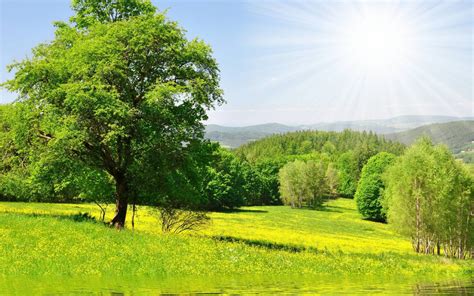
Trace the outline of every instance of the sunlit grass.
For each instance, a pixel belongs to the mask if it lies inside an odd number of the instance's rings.
[[[406,253],[411,251],[411,245],[407,240],[396,235],[387,224],[362,220],[355,207],[354,201],[349,199],[338,199],[329,201],[323,211],[318,211],[306,209],[290,209],[285,206],[245,207],[235,212],[211,214],[211,224],[196,233],[208,236],[231,236],[240,238],[266,240],[279,243],[289,243],[333,251],[361,252],[365,253],[369,251],[375,253],[389,251]],[[99,219],[99,208],[92,204],[56,204],[34,203],[0,203],[0,212],[11,212],[52,214],[56,215],[65,214],[75,214],[79,212],[86,212]],[[148,207],[139,207],[136,217],[136,230],[154,233],[160,233],[161,229],[158,218],[158,212]],[[112,204],[108,211],[107,219],[111,219],[113,212]],[[130,227],[131,215],[129,211],[127,227]]]
[[[411,248],[409,242],[393,233],[387,224],[378,223],[362,220],[355,207],[354,201],[347,199],[339,199],[328,202],[328,206],[322,211],[317,211],[306,209],[290,209],[286,207],[268,207],[246,208],[251,211],[263,211],[259,212],[217,213],[212,214],[213,225],[203,233],[210,235],[227,235],[255,239],[263,239],[276,242],[298,244],[319,249],[326,249],[330,251],[340,251],[355,253],[375,253],[391,251],[396,252],[410,252]]]
[[[70,215],[87,211],[98,218],[100,210],[94,205],[78,204],[0,203],[0,274],[4,276],[21,275],[108,275],[112,274],[153,276],[160,275],[202,275],[269,274],[342,274],[350,275],[361,274],[368,275],[393,274],[410,276],[423,274],[428,275],[458,275],[472,273],[473,268],[471,262],[445,259],[440,257],[418,255],[411,252],[410,245],[407,240],[394,234],[389,225],[361,220],[355,209],[354,200],[340,199],[329,202],[325,211],[299,210],[283,207],[253,207],[230,213],[211,213],[212,222],[208,227],[190,235],[164,235],[159,232],[160,228],[156,214],[151,208],[141,207],[136,218],[136,230],[117,231],[95,222],[76,222],[70,219],[59,219],[57,215]],[[216,237],[232,238],[233,242],[217,240]],[[108,216],[112,216],[112,207]]]

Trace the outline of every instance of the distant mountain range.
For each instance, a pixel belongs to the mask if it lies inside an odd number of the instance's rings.
[[[401,116],[387,119],[375,120],[348,121],[328,122],[317,123],[308,125],[290,126],[277,123],[272,123],[240,127],[230,127],[211,124],[206,126],[206,137],[211,140],[219,142],[224,146],[234,148],[246,143],[274,134],[303,130],[341,131],[345,129],[349,129],[357,131],[371,131],[380,134],[389,134],[389,137],[395,137],[398,133],[417,128],[423,126],[433,124],[474,120],[474,117],[429,116],[419,116],[410,115],[406,116]],[[412,134],[403,135],[401,133],[399,136],[401,142],[407,141],[412,138]],[[440,133],[450,133],[449,131],[440,129]],[[414,135],[419,132],[424,132],[422,130],[413,132]],[[439,135],[433,131],[432,135]]]
[[[270,135],[295,131],[304,129],[305,128],[294,126],[288,126],[276,123],[268,123],[259,125],[240,127],[229,127],[217,125],[210,125],[206,126],[206,138],[217,142],[226,147],[235,148],[246,143],[260,139]]]

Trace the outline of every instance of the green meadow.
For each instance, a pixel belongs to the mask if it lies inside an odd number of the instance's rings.
[[[287,274],[311,275],[370,276],[392,275],[409,277],[456,278],[472,276],[474,269],[471,261],[451,259],[434,256],[425,256],[413,253],[408,240],[395,234],[387,224],[365,221],[361,219],[355,208],[355,201],[348,199],[330,200],[322,211],[318,211],[277,206],[246,207],[234,212],[211,214],[211,223],[198,231],[185,234],[161,234],[157,213],[146,207],[140,207],[137,214],[135,230],[128,228],[121,231],[110,228],[98,221],[99,211],[96,206],[88,204],[0,203],[0,273],[3,277],[32,276],[107,276],[112,273],[118,276],[221,276],[252,275],[279,276]],[[87,218],[77,213],[88,213],[96,219]]]

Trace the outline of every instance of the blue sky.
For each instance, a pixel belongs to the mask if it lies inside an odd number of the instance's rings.
[[[328,121],[385,118],[406,114],[474,116],[473,40],[474,10],[472,1],[259,1],[190,1],[154,1],[160,10],[168,9],[167,15],[186,29],[190,38],[199,37],[211,45],[221,68],[221,85],[228,103],[211,112],[209,122],[227,125],[245,125],[269,122],[300,124]],[[68,0],[0,0],[0,68],[0,80],[4,81],[13,75],[4,69],[11,61],[24,59],[37,43],[52,39],[53,34],[52,21],[67,20],[71,13]],[[15,95],[1,90],[0,103],[13,101]]]

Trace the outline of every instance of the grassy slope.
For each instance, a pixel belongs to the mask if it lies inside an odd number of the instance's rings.
[[[128,230],[120,232],[105,227],[98,223],[80,222],[49,216],[33,216],[27,213],[60,214],[70,214],[87,211],[97,215],[97,208],[91,205],[0,203],[0,212],[11,212],[0,214],[0,274],[5,276],[24,275],[107,275],[112,272],[117,275],[205,275],[266,274],[376,274],[435,275],[442,276],[449,275],[473,274],[472,262],[451,260],[443,258],[412,254],[408,241],[391,233],[388,225],[360,220],[352,200],[339,199],[330,202],[327,211],[293,210],[285,207],[254,207],[242,212],[212,214],[212,224],[195,235],[163,235],[158,233],[157,221],[148,208],[142,208],[137,219],[137,232]],[[299,253],[254,246],[263,242],[275,243],[280,247],[288,245],[299,247]],[[235,242],[224,242],[209,238],[217,236],[235,237]]]
[[[260,212],[226,213],[213,213],[213,226],[204,233],[211,235],[227,235],[250,239],[261,239],[278,243],[302,245],[332,252],[366,253],[370,249],[370,253],[393,252],[403,253],[410,252],[411,248],[408,242],[392,232],[387,224],[377,223],[362,220],[355,208],[354,201],[347,199],[339,199],[330,202],[325,211],[317,211],[306,209],[292,209],[282,206],[257,207]],[[247,208],[251,210],[258,210],[253,208]]]

